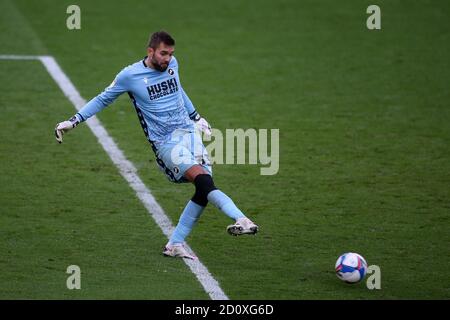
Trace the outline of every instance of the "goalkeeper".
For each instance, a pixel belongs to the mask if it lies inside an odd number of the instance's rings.
[[[184,242],[209,201],[236,222],[227,227],[227,232],[233,235],[254,234],[258,231],[258,226],[245,216],[229,197],[215,186],[212,177],[212,170],[208,155],[201,139],[199,131],[211,136],[211,128],[207,121],[199,115],[194,106],[182,87],[179,79],[177,59],[173,56],[175,44],[174,40],[167,32],[161,31],[151,35],[147,50],[147,55],[144,59],[126,67],[118,73],[112,84],[100,94],[91,100],[70,119],[57,124],[55,130],[56,140],[62,144],[63,134],[74,128],[112,103],[121,94],[127,92],[134,105],[141,125],[155,155],[157,163],[170,181],[178,183],[191,182],[195,185],[195,193],[184,209],[177,225],[163,251],[164,256],[197,259],[185,249]]]

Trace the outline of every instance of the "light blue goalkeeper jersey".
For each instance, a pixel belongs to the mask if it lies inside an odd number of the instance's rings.
[[[119,96],[123,93],[127,92],[135,107],[142,127],[147,138],[151,144],[154,152],[156,152],[160,145],[169,139],[173,131],[177,129],[183,129],[194,130],[194,125],[192,120],[197,114],[196,110],[191,101],[182,88],[179,78],[177,60],[172,56],[167,69],[163,72],[158,71],[146,66],[145,59],[128,66],[119,72],[113,82],[100,94],[88,102],[76,115],[80,121],[84,121],[112,103]]]

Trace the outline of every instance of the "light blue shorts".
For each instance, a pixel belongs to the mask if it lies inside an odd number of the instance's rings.
[[[212,168],[207,151],[202,141],[201,136],[197,131],[192,131],[185,129],[177,129],[172,134],[170,139],[159,147],[156,153],[156,160],[159,167],[166,175],[169,180],[176,183],[189,182],[184,177],[185,172],[194,165],[200,165],[212,176]]]

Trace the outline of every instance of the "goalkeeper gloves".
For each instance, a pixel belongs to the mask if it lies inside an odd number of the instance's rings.
[[[191,119],[194,121],[196,129],[203,133],[208,137],[210,137],[212,133],[211,131],[211,127],[209,123],[197,113],[194,118]]]
[[[63,138],[63,134],[76,127],[80,122],[76,116],[73,116],[73,117],[66,121],[61,122],[57,124],[55,128],[55,132],[56,140],[60,143],[62,143]]]

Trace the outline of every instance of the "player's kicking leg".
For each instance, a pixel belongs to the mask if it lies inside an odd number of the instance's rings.
[[[227,195],[215,187],[212,177],[199,164],[189,169],[185,174],[186,179],[194,183],[196,190],[192,201],[205,206],[209,201],[215,206],[236,222],[228,227],[227,228],[228,233],[236,236],[250,234],[256,234],[258,231],[258,226],[245,216],[242,212]]]
[[[228,226],[227,230],[229,234],[236,236],[248,234],[256,234],[258,231],[258,226],[245,216],[228,196],[216,188],[210,175],[199,165],[195,165],[185,172],[184,176],[188,181],[192,181],[196,187],[195,194],[185,207],[177,225],[168,242],[162,251],[165,256],[178,257],[192,259],[198,258],[184,246],[184,240],[189,234],[202,213],[208,202],[210,202],[231,218],[235,220],[234,224]]]
[[[228,196],[215,187],[211,174],[212,174],[206,150],[200,139],[195,138],[195,134],[190,133],[183,136],[182,141],[175,135],[174,142],[167,143],[159,149],[158,155],[160,160],[159,165],[164,167],[164,171],[166,174],[170,173],[170,180],[180,182],[182,181],[191,182],[195,185],[195,193],[191,200],[188,202],[181,215],[178,223],[168,242],[162,251],[165,256],[188,258],[191,259],[197,259],[184,245],[185,239],[189,234],[198,220],[209,201],[236,222],[228,226],[227,230],[229,234],[236,235],[255,234],[258,230],[258,226],[245,216]],[[201,156],[203,165],[198,164],[196,157],[197,153]],[[192,150],[192,145],[196,146]]]

